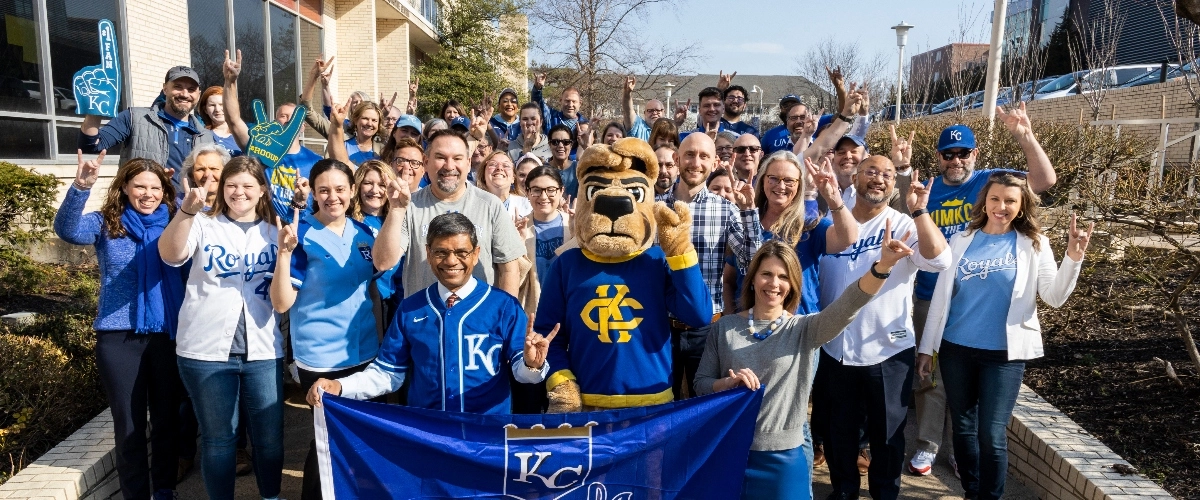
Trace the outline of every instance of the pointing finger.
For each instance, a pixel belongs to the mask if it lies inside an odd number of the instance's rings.
[[[556,323],[554,327],[551,331],[545,338],[546,342],[548,343],[553,340],[558,333],[560,329],[560,324]]]
[[[102,162],[106,155],[107,150],[105,149],[100,152],[95,161],[98,167],[101,162]]]
[[[293,222],[292,224],[293,226],[297,226],[300,218],[300,210],[297,206],[293,208],[294,212]]]
[[[915,139],[915,135],[916,131],[915,129],[910,132],[910,135],[908,139],[908,143],[911,148],[911,145]]]
[[[885,227],[884,240],[883,244],[886,246],[889,245],[892,239],[891,237],[892,231],[892,227],[891,218],[885,220]]]
[[[893,143],[895,143],[898,139],[897,133],[896,132],[895,125],[891,125],[889,126],[890,130],[890,136]]]

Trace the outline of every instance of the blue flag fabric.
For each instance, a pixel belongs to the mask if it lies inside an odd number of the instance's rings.
[[[121,91],[120,64],[120,57],[117,45],[117,34],[112,22],[106,18],[98,22],[99,46],[101,60],[99,65],[82,67],[73,77],[74,95],[78,114],[103,116],[111,118],[117,116]]]
[[[655,406],[591,413],[529,415],[486,415],[438,411],[357,401],[324,394],[322,409],[314,413],[323,494],[326,499],[496,498],[585,500],[682,499],[738,499],[763,392],[739,388],[707,396]]]

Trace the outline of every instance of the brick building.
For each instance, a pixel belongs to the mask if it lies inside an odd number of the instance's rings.
[[[952,74],[976,65],[985,65],[988,51],[990,45],[979,43],[953,43],[948,45],[914,55],[909,62],[911,67],[908,85],[911,88],[924,88]]]

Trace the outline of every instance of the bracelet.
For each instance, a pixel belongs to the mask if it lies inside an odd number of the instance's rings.
[[[913,211],[910,215],[911,219],[915,219],[923,215],[929,214],[928,213],[927,209],[921,208],[923,209],[918,209]]]
[[[192,213],[186,212],[181,206],[178,210],[179,212],[189,216],[191,216],[193,217],[197,215],[196,213]]]
[[[73,181],[72,186],[81,191],[88,191],[92,188],[89,187],[85,187],[87,188],[81,186],[75,182],[74,183]]]
[[[829,211],[830,213],[838,211],[845,208],[847,204],[843,203],[838,206],[839,207],[834,208],[830,208]]]
[[[839,112],[835,116],[836,119],[844,121],[847,123],[853,123],[853,119],[850,118],[844,115]]]
[[[875,267],[880,261],[875,261],[870,268],[870,273],[876,278],[881,280],[885,280],[890,276],[891,272],[885,273],[881,273],[877,271]]]
[[[295,209],[304,210],[307,208],[307,203],[299,204],[294,201],[290,203],[290,206]]]

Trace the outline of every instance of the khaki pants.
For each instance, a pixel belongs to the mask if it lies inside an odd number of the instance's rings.
[[[931,380],[914,377],[913,390],[913,397],[916,408],[917,428],[917,449],[936,454],[942,442],[947,443],[948,456],[952,456],[952,441],[944,438],[947,431],[951,430],[950,416],[947,410],[946,396],[940,365],[935,358],[934,369]],[[914,299],[913,316],[916,333],[916,343],[920,345],[930,304],[929,300]]]

